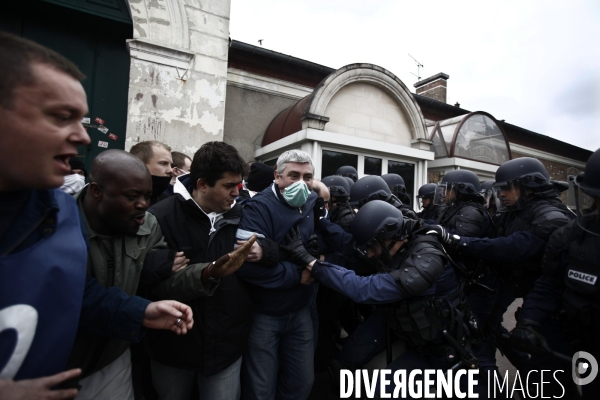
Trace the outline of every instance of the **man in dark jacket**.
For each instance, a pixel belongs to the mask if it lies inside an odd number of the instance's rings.
[[[378,273],[364,277],[356,275],[353,271],[310,257],[290,231],[287,239],[291,256],[299,262],[306,262],[312,276],[323,284],[347,296],[357,303],[374,304],[388,304],[378,316],[370,318],[363,326],[369,325],[369,329],[361,332],[372,343],[366,343],[362,352],[371,351],[385,341],[385,321],[407,344],[408,350],[386,367],[393,371],[419,369],[433,368],[445,370],[476,367],[476,360],[469,352],[468,332],[464,326],[469,317],[464,308],[465,302],[459,282],[463,272],[449,264],[447,255],[435,237],[410,235],[406,230],[402,213],[390,204],[380,200],[373,200],[362,207],[352,223],[352,234],[356,240],[356,249],[380,268]],[[348,369],[360,368],[360,365],[346,365]],[[416,378],[414,385],[421,385]]]
[[[154,385],[160,399],[177,400],[188,400],[193,384],[197,382],[201,399],[237,399],[240,393],[240,372],[241,362],[252,320],[252,310],[246,289],[235,274],[219,279],[213,273],[213,261],[232,251],[235,243],[235,236],[241,216],[241,208],[235,201],[245,168],[245,163],[235,148],[222,142],[210,142],[203,145],[194,156],[190,173],[177,181],[174,187],[174,195],[154,205],[148,210],[157,219],[165,239],[170,247],[183,252],[191,265],[160,284],[152,293],[159,298],[175,298],[190,305],[197,314],[197,326],[186,338],[162,335],[156,331],[148,336],[148,345],[152,358],[152,369]],[[248,259],[255,260],[263,257],[257,256],[256,251],[263,252],[258,243]],[[215,290],[208,298],[199,291],[200,283],[208,290]]]
[[[417,198],[421,200],[422,206],[422,210],[416,214],[417,216],[425,221],[437,221],[444,210],[446,206],[442,203],[441,188],[438,188],[438,185],[434,183],[429,183],[419,187]]]
[[[237,273],[239,277],[250,283],[250,294],[255,310],[255,320],[250,333],[247,352],[244,357],[243,378],[243,397],[253,399],[304,399],[309,396],[314,377],[313,364],[315,328],[311,316],[311,309],[315,298],[316,288],[308,270],[301,265],[283,259],[272,269],[253,263],[245,263]],[[307,153],[297,150],[291,150],[284,153],[278,158],[274,184],[259,193],[246,203],[237,235],[239,239],[246,239],[253,234],[266,237],[280,244],[285,244],[285,235],[293,226],[298,225],[305,244],[314,231],[314,214],[313,209],[318,195],[311,191],[314,169],[311,158]]]
[[[511,344],[533,355],[532,359],[539,358],[545,369],[563,370],[564,388],[554,387],[554,397],[596,399],[600,396],[600,381],[596,377],[598,367],[588,362],[587,368],[580,360],[600,359],[600,344],[598,340],[600,332],[600,300],[598,278],[600,274],[600,173],[600,148],[589,158],[584,172],[579,173],[574,182],[577,202],[577,218],[558,229],[551,235],[545,248],[542,263],[542,276],[536,281],[533,289],[525,299],[517,318],[517,326],[511,333]],[[544,353],[549,349],[565,354],[575,354],[572,363]],[[581,390],[581,397],[568,374],[571,368]]]
[[[553,232],[573,219],[574,215],[557,197],[558,193],[545,168],[539,160],[527,157],[509,160],[497,169],[495,177],[497,190],[504,206],[496,215],[494,231],[491,238],[482,238],[462,236],[441,230],[439,237],[449,250],[464,256],[486,260],[496,273],[499,287],[496,294],[496,299],[487,319],[486,328],[495,334],[500,332],[503,315],[514,299],[527,295],[536,279],[541,275],[541,264],[543,252],[547,242]],[[514,365],[528,363],[527,356],[511,353],[506,354]],[[499,339],[499,345],[508,351],[512,350]]]

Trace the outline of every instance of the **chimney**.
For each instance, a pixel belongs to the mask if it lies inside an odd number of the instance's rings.
[[[446,103],[447,87],[447,80],[449,79],[449,75],[442,72],[413,84],[416,89],[416,94],[420,95],[436,100]]]

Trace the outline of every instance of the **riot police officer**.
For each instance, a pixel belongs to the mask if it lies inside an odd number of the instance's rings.
[[[422,211],[417,213],[417,216],[425,221],[438,221],[439,217],[446,207],[442,201],[441,192],[440,194],[441,189],[436,183],[429,183],[419,187],[417,198],[422,200]]]
[[[495,219],[493,238],[477,238],[457,235],[438,228],[439,239],[447,246],[456,249],[461,254],[485,259],[495,272],[499,285],[495,303],[486,324],[488,329],[495,333],[501,331],[502,316],[509,306],[516,298],[525,296],[531,289],[535,280],[541,273],[541,261],[544,248],[551,234],[572,219],[573,213],[557,198],[558,193],[545,168],[539,160],[527,157],[509,160],[499,167],[495,174],[496,187],[503,206]],[[519,366],[528,362],[528,358],[513,352],[506,343],[499,343],[513,364]]]
[[[442,188],[443,199],[447,206],[443,211],[439,217],[438,224],[456,231],[460,235],[472,237],[481,237],[486,234],[489,227],[489,219],[488,214],[483,205],[483,199],[480,195],[480,187],[479,180],[476,174],[467,170],[462,169],[449,172],[445,174],[440,185]]]
[[[577,219],[556,230],[550,238],[546,246],[542,263],[543,274],[535,283],[534,288],[525,299],[523,306],[518,315],[517,326],[511,334],[511,343],[531,353],[536,353],[548,345],[553,350],[572,354],[579,351],[589,352],[596,360],[600,360],[600,285],[598,281],[600,271],[600,148],[589,159],[584,171],[577,176],[574,182],[577,202]],[[600,392],[600,379],[596,379],[582,386],[583,398],[597,399]],[[557,364],[556,369],[569,370],[571,366],[566,362],[561,365],[558,360],[546,356],[547,361]],[[547,325],[548,321],[559,321],[560,328],[553,324]]]
[[[481,194],[484,199],[484,206],[488,211],[489,215],[493,217],[497,210],[497,200],[496,191],[494,188],[495,181],[484,181],[480,186],[481,190]]]
[[[440,185],[446,207],[441,213],[438,220],[439,225],[460,235],[479,238],[488,236],[491,223],[489,215],[483,204],[483,198],[480,194],[480,187],[479,180],[476,174],[470,171],[462,169],[449,172],[444,176]],[[479,258],[460,253],[455,249],[448,249],[455,262],[461,262],[471,274],[467,294],[469,308],[473,314],[479,327],[484,327],[495,303],[497,284],[496,280]],[[488,332],[479,332],[486,335],[478,337],[474,344],[474,352],[479,359],[481,368],[485,370],[496,370],[495,354],[496,350]]]
[[[356,168],[351,166],[342,166],[337,169],[336,174],[337,175],[350,178],[355,183],[358,179],[358,174]]]
[[[477,367],[477,361],[469,351],[468,330],[465,323],[468,315],[460,283],[463,273],[450,264],[443,248],[435,237],[426,235],[420,236],[409,235],[406,231],[402,213],[396,208],[382,200],[373,200],[363,206],[354,219],[351,232],[356,240],[357,250],[378,265],[379,273],[366,277],[359,277],[351,270],[315,259],[303,249],[301,238],[289,236],[287,249],[293,259],[311,270],[311,275],[321,283],[342,293],[358,303],[377,304],[389,304],[357,329],[361,330],[362,341],[371,344],[362,348],[366,352],[382,351],[381,343],[385,342],[384,321],[407,343],[408,349],[387,367],[393,370],[417,368],[431,368],[440,369]],[[358,366],[344,365],[351,368]]]
[[[392,173],[388,173],[381,176],[381,177],[387,184],[393,194],[405,204],[409,206],[412,203],[411,198],[411,194],[407,192],[404,180],[400,175]]]
[[[375,175],[374,175],[366,176],[357,181],[352,187],[350,191],[350,203],[352,207],[359,209],[368,202],[374,200],[382,200],[387,202],[400,210],[405,219],[407,218],[416,221],[420,221],[415,212],[407,205],[402,202],[394,195],[392,193],[387,183],[380,177]]]
[[[350,186],[344,177],[335,175],[326,177],[321,180],[329,189],[330,194],[329,205],[329,218],[331,222],[340,225],[346,232],[350,231],[351,224],[354,217],[354,212],[348,202],[350,194]]]

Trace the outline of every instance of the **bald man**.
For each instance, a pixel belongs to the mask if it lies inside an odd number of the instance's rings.
[[[323,199],[325,208],[329,209],[329,203],[330,195],[329,188],[323,183],[319,180],[315,179],[313,179],[313,191],[317,192],[318,197]]]
[[[75,196],[88,232],[89,244],[88,271],[103,285],[108,287],[115,286],[130,295],[136,294],[141,283],[149,289],[187,266],[188,261],[183,254],[169,249],[155,217],[147,212],[152,192],[152,181],[150,173],[142,161],[129,153],[119,150],[107,150],[95,158],[91,171],[90,184]],[[131,376],[131,360],[128,341],[114,339],[108,340],[99,336],[79,331],[69,364],[82,368],[81,390],[77,398],[133,399]],[[208,290],[203,295],[211,295],[212,291]]]

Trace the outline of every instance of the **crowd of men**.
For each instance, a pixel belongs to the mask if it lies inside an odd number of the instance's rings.
[[[440,183],[425,184],[417,191],[421,204],[416,207],[401,175],[360,176],[352,166],[341,166],[335,175],[316,180],[311,156],[297,149],[281,153],[274,168],[257,162],[248,167],[235,148],[223,142],[206,142],[191,158],[157,141],[139,142],[130,151],[108,150],[95,157],[89,172],[77,156],[77,147],[91,142],[80,121],[88,112],[79,69],[57,53],[26,40],[0,32],[0,289],[0,399],[9,399],[259,399],[307,399],[317,370],[328,370],[338,391],[339,370],[360,368],[399,339],[407,349],[387,362],[390,370],[428,369],[497,371],[496,350],[500,349],[520,371],[563,370],[562,385],[547,387],[546,394],[564,391],[566,398],[597,398],[598,381],[578,388],[570,381],[571,365],[564,355],[584,350],[599,359],[600,300],[597,282],[600,256],[600,149],[591,156],[584,171],[575,177],[577,215],[558,199],[568,185],[552,180],[540,160],[526,157],[510,160],[498,168],[494,182],[481,183],[475,173],[464,169],[445,173]],[[511,333],[502,326],[504,312],[518,298],[525,298]],[[481,373],[478,398],[486,398],[489,383]],[[383,391],[394,391],[393,381]],[[527,380],[531,385],[545,378]]]

